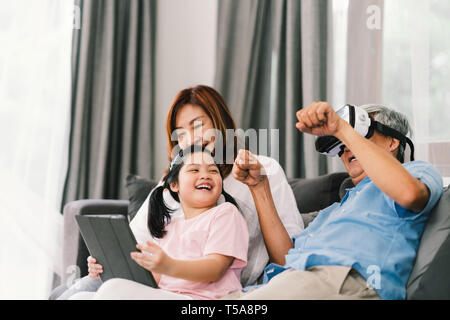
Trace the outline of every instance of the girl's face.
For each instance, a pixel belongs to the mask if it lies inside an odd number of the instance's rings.
[[[187,104],[182,107],[178,112],[176,118],[176,125],[175,132],[178,139],[178,143],[181,149],[183,149],[193,144],[204,145],[210,141],[213,131],[214,127],[212,121],[201,107],[195,105]]]
[[[219,170],[212,157],[208,154],[204,152],[196,152],[184,158],[184,165],[180,170],[177,183],[171,183],[170,187],[174,192],[178,192],[178,195],[183,206],[187,206],[191,208],[210,208],[215,206],[222,192],[222,179]]]

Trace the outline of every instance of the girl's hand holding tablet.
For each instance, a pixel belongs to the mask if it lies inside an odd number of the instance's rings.
[[[137,244],[137,248],[143,252],[132,252],[131,256],[139,265],[148,270],[153,272],[160,273],[166,273],[172,264],[172,260],[164,251],[164,250],[155,243],[147,241],[145,246]]]
[[[96,263],[96,259],[91,256],[87,257],[88,267],[89,276],[90,278],[97,279],[99,278],[99,274],[103,272],[103,268],[102,265]]]

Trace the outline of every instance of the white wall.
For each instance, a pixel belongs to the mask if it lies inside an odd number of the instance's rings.
[[[155,126],[156,137],[155,138],[156,150],[160,150],[156,156],[156,178],[160,177],[167,163],[165,123],[168,110],[174,98],[179,91],[185,88],[199,84],[213,85],[215,70],[216,46],[217,0],[159,0],[158,4],[157,17],[156,52],[155,103],[156,103]]]

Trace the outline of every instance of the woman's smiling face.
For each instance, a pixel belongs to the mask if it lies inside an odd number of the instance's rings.
[[[178,139],[178,143],[181,149],[183,149],[192,144],[204,145],[211,140],[210,134],[214,128],[212,121],[206,113],[201,107],[189,104],[182,107],[177,114],[176,119],[175,135]]]

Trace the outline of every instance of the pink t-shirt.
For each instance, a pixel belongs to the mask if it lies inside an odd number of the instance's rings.
[[[184,216],[172,218],[171,222],[166,227],[167,234],[161,239],[155,239],[156,243],[170,256],[175,259],[186,260],[193,260],[200,259],[210,254],[219,254],[234,257],[232,264],[221,279],[215,282],[195,282],[173,277],[162,275],[159,284],[160,289],[191,296],[195,299],[217,299],[229,293],[241,289],[240,276],[242,269],[247,265],[247,254],[249,238],[248,229],[246,222],[239,210],[231,203],[226,202],[208,210],[193,218],[185,220]]]

